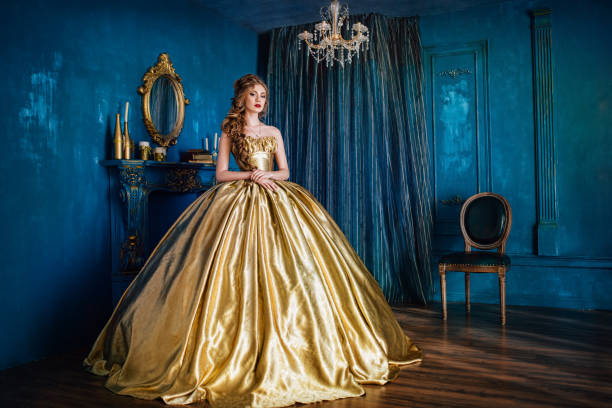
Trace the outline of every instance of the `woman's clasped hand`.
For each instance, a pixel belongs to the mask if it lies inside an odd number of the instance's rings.
[[[269,172],[260,169],[256,169],[251,172],[250,179],[255,182],[261,185],[270,191],[276,191],[278,188],[277,184],[273,181],[272,176]]]

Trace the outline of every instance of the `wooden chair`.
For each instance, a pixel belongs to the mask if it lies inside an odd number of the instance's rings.
[[[447,320],[446,279],[446,271],[465,272],[465,280],[466,312],[470,313],[470,273],[498,273],[499,283],[501,324],[505,325],[506,320],[505,311],[505,281],[506,273],[510,268],[510,259],[505,253],[506,242],[511,229],[512,219],[512,213],[508,201],[501,195],[489,192],[484,192],[469,197],[462,206],[460,217],[460,224],[465,243],[465,252],[445,255],[439,261],[438,265],[441,282],[441,293],[443,309],[443,319]],[[472,247],[482,250],[497,249],[497,252],[478,251],[472,252]]]

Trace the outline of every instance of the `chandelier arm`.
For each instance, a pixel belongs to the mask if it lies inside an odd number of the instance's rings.
[[[342,38],[341,41],[342,46],[346,49],[356,50],[362,41],[354,37],[349,40],[346,40]]]
[[[304,39],[304,40],[306,44],[309,49],[324,49],[325,47],[324,45],[311,43],[311,42],[306,39]]]

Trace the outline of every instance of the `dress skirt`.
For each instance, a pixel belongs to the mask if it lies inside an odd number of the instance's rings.
[[[404,333],[395,318],[378,284],[323,206],[303,187],[289,181],[276,181],[279,190],[272,192],[253,182],[240,180],[219,184],[198,197],[181,215],[160,241],[139,273],[123,295],[84,363],[90,372],[108,377],[105,386],[114,392],[145,399],[161,398],[166,404],[187,404],[206,399],[212,407],[277,407],[363,395],[363,384],[382,384],[398,376],[399,365],[420,362],[423,353]]]

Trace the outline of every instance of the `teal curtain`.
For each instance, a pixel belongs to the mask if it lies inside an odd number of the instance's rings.
[[[391,18],[373,14],[351,17],[350,25],[359,20],[370,29],[369,49],[343,68],[337,63],[328,69],[323,62],[316,64],[303,44],[299,50],[297,35],[306,29],[313,33],[313,24],[275,29],[263,36],[268,57],[264,73],[270,92],[270,109],[267,122],[278,127],[284,136],[292,180],[306,187],[329,211],[381,286],[390,303],[426,303],[433,289],[430,256],[432,219],[428,155],[423,96],[423,74],[417,18]]]

